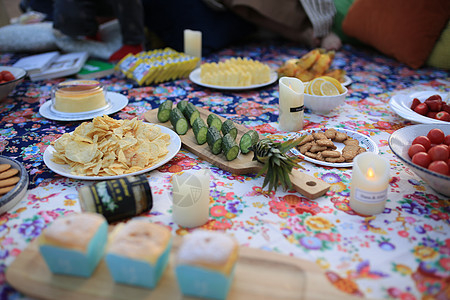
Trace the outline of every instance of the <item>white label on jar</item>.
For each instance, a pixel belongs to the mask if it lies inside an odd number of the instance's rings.
[[[372,204],[384,202],[387,198],[387,189],[381,191],[375,192],[362,190],[356,187],[355,191],[354,198],[359,201],[368,203],[372,203]]]

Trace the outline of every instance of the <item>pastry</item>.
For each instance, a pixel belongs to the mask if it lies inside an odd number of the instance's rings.
[[[89,277],[93,272],[102,258],[107,240],[108,228],[107,221],[102,215],[93,213],[73,213],[71,214],[59,217],[45,229],[38,239],[39,247],[40,252],[51,272],[61,274],[85,277]]]
[[[171,233],[169,229],[160,225],[141,220],[132,220],[127,223],[122,223],[116,226],[109,238],[105,258],[109,271],[115,282],[143,287],[152,289],[156,287],[168,263],[169,256],[172,243]]]

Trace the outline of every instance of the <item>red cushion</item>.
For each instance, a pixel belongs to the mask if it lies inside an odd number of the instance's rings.
[[[450,17],[450,0],[356,0],[350,8],[343,22],[342,27],[345,34],[358,39],[364,43],[370,45],[386,55],[393,57],[413,68],[419,68],[425,63],[447,22]]]

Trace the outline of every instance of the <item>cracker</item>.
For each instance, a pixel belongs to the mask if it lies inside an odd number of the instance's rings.
[[[0,172],[2,172],[7,170],[12,167],[11,166],[10,164],[0,164]]]
[[[324,132],[324,133],[327,138],[333,140],[335,138],[337,131],[336,129],[332,128],[328,129]]]
[[[334,141],[339,142],[344,142],[348,137],[346,133],[341,132],[337,131],[335,136]]]
[[[324,150],[326,151],[322,151],[321,153],[324,158],[337,158],[341,156],[341,153],[339,151],[329,150]]]
[[[0,173],[0,179],[5,179],[16,175],[16,173],[17,175],[19,171],[18,169],[14,169],[12,168]]]
[[[347,138],[349,139],[347,139],[342,143],[345,145],[354,145],[359,146],[359,142],[358,140]]]
[[[320,139],[316,141],[317,145],[322,146],[324,146],[328,148],[332,148],[333,150],[337,148],[334,144],[332,140],[328,139]]]
[[[9,186],[1,188],[0,189],[0,195],[3,195],[7,193],[15,187],[15,185],[11,185],[13,186]]]
[[[1,188],[16,184],[20,179],[20,177],[16,176],[0,180],[0,188]]]
[[[312,134],[314,138],[316,141],[322,139],[327,139],[326,135],[322,132],[313,132]]]
[[[306,135],[299,144],[298,146],[301,146],[307,143],[314,141],[314,137],[311,135]]]

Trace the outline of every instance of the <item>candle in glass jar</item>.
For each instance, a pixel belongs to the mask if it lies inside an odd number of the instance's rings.
[[[387,195],[390,177],[389,170],[389,164],[387,160],[376,154],[370,152],[366,152],[356,156],[353,163],[352,180],[351,184],[350,207],[355,211],[363,215],[373,215],[378,214],[384,211]]]
[[[200,226],[206,223],[209,218],[209,205],[210,183],[210,174],[209,170],[192,170],[178,175],[179,174],[173,175],[172,179],[173,191],[173,203],[172,212],[174,222],[181,226],[190,228]]]
[[[304,105],[304,85],[302,81],[296,78],[292,77],[282,77],[279,81],[279,129],[286,131],[297,131],[303,129]]]
[[[200,31],[196,31],[188,29],[184,29],[184,53],[185,53],[192,56],[197,57],[200,59],[198,63],[199,66],[202,56],[202,32]]]

